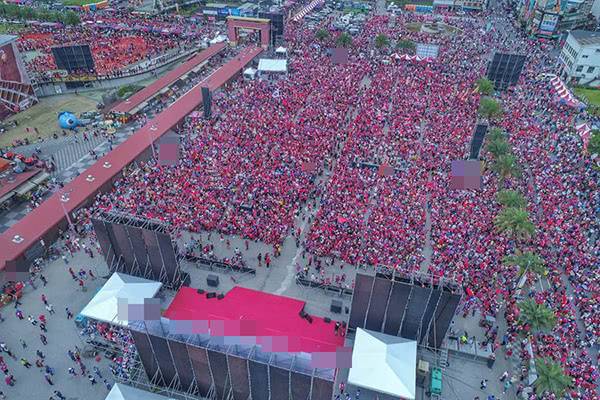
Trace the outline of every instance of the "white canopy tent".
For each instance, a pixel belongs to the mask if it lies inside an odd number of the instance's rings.
[[[282,46],[280,46],[275,51],[276,56],[287,57],[287,49]]]
[[[414,400],[416,391],[417,341],[357,328],[352,357],[352,366],[349,372],[348,383],[362,388],[408,400]]]
[[[153,393],[142,390],[118,383],[113,385],[111,390],[105,399],[106,400],[174,400],[174,399]]]
[[[254,80],[256,77],[257,70],[254,68],[250,67],[246,69],[245,69],[243,73],[243,76],[245,80]]]
[[[79,315],[98,321],[110,323],[115,325],[124,326],[128,325],[129,319],[134,320],[143,318],[127,318],[131,311],[130,305],[137,305],[142,306],[146,304],[148,299],[154,298],[162,286],[162,283],[115,272],[84,308]],[[144,313],[145,309],[140,311],[140,315]]]
[[[260,59],[258,67],[258,73],[261,78],[264,75],[278,75],[283,74],[283,75],[287,74],[287,59]]]

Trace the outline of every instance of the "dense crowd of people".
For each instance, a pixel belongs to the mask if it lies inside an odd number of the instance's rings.
[[[502,309],[509,329],[501,341],[495,328],[488,331],[487,340],[526,368],[529,357],[548,357],[560,363],[574,380],[567,394],[572,399],[597,400],[598,359],[592,359],[590,349],[600,337],[600,287],[593,268],[599,264],[598,224],[600,172],[593,165],[573,127],[584,114],[556,101],[548,81],[539,76],[554,69],[549,45],[526,38],[507,18],[490,12],[476,17],[439,16],[439,23],[452,25],[452,34],[428,34],[410,26],[433,21],[429,15],[372,16],[354,39],[348,64],[332,64],[328,52],[338,34],[327,19],[321,26],[330,31],[330,38],[320,41],[303,24],[290,23],[284,36],[290,55],[288,78],[277,80],[234,81],[213,99],[213,120],[189,116],[183,129],[183,148],[177,165],[159,165],[155,159],[138,165],[116,182],[113,192],[99,195],[93,208],[120,210],[147,218],[166,221],[178,230],[237,235],[251,241],[263,242],[274,248],[263,256],[266,267],[280,253],[284,240],[291,235],[302,250],[302,264],[295,265],[295,272],[315,282],[350,288],[354,284],[343,268],[347,264],[364,268],[380,265],[457,280],[466,291],[462,312],[498,317]],[[56,69],[48,49],[90,37],[97,73],[106,75],[190,42],[209,31],[191,34],[191,28],[174,17],[124,19],[120,15],[54,31],[37,28],[21,36],[20,48],[43,53],[29,63],[40,74]],[[484,75],[491,49],[525,52],[528,58],[519,83],[500,94],[504,116],[494,123],[503,130],[523,168],[524,174],[503,181],[489,167],[483,170],[481,190],[454,190],[450,184],[451,161],[466,158],[475,125],[480,97],[474,82]],[[500,208],[495,198],[501,185],[523,193],[537,233],[524,245],[545,259],[544,285],[529,287],[524,295],[553,310],[558,321],[552,330],[523,337],[517,297],[519,275],[501,261],[518,247],[513,238],[499,233],[493,225]],[[394,61],[386,50],[372,45],[376,34],[385,34],[394,42],[402,39],[439,46],[439,57],[422,62]],[[129,358],[117,360],[116,375],[127,372]],[[202,78],[198,75],[179,91],[185,91]],[[492,160],[484,146],[480,154],[485,163]],[[213,246],[198,245],[213,259]],[[84,278],[72,272],[75,283],[84,287]],[[158,111],[172,103],[171,99],[154,108]],[[94,334],[114,333],[94,327]],[[508,374],[500,380],[512,382]],[[40,322],[30,316],[29,323]]]
[[[89,45],[94,64],[94,70],[79,70],[69,72],[69,77],[93,76],[110,77],[138,71],[140,63],[155,60],[171,52],[198,46],[201,40],[209,37],[213,31],[212,27],[170,15],[153,18],[136,17],[116,11],[94,19],[84,20],[82,24],[74,26],[52,26],[36,25],[19,35],[18,45],[21,52],[32,52],[32,57],[27,57],[26,66],[31,75],[37,79],[45,79],[61,77],[52,49],[54,47],[76,45]]]
[[[537,79],[540,73],[549,71],[548,45],[525,38],[506,19],[497,17],[456,19],[443,17],[441,21],[456,28],[455,35],[430,35],[408,28],[408,22],[428,22],[427,16],[403,15],[390,24],[388,17],[372,17],[355,40],[348,65],[330,65],[326,49],[329,44],[315,41],[313,33],[300,25],[288,30],[286,40],[292,52],[289,80],[233,83],[233,90],[215,99],[215,121],[189,119],[185,131],[195,133],[187,142],[178,166],[141,165],[140,172],[123,178],[112,193],[99,197],[98,207],[115,208],[150,218],[162,219],[188,232],[216,231],[274,245],[273,255],[287,236],[304,237],[302,246],[311,254],[303,260],[325,257],[351,265],[384,265],[453,278],[467,289],[465,312],[478,310],[482,316],[494,316],[506,304],[508,317],[517,313],[515,296],[517,271],[504,267],[501,258],[515,250],[515,242],[495,231],[493,221],[500,208],[495,200],[500,178],[488,169],[484,171],[481,191],[452,190],[449,176],[451,160],[465,159],[477,117],[480,96],[474,89],[476,80],[484,74],[491,49],[527,51],[529,59],[518,86],[502,94],[505,115],[500,124],[528,172],[519,179],[509,179],[504,185],[525,193],[539,231],[530,245],[547,261],[549,288],[529,294],[554,309],[559,321],[552,333],[534,337],[535,356],[549,356],[560,362],[575,380],[571,398],[594,399],[598,372],[586,349],[598,338],[598,284],[591,269],[598,262],[594,214],[600,203],[597,187],[598,172],[593,169],[574,130],[575,112],[554,101],[547,81]],[[439,57],[431,62],[379,62],[386,56],[372,46],[372,39],[381,32],[391,38],[440,45]],[[334,280],[322,274],[320,261],[306,267],[297,264],[296,272],[316,282]],[[518,340],[518,319],[510,318],[508,344]],[[427,213],[430,219],[431,257],[425,255]],[[340,270],[335,285],[352,286]],[[496,28],[486,29],[486,20],[494,20]],[[585,331],[580,333],[576,315],[580,316]],[[574,291],[568,294],[563,287],[567,280]],[[332,42],[337,34],[331,29]]]

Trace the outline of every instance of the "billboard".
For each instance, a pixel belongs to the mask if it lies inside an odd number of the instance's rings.
[[[543,17],[542,21],[540,22],[539,29],[541,31],[550,32],[550,33],[554,32],[556,28],[558,23],[559,17],[557,14],[545,14]]]

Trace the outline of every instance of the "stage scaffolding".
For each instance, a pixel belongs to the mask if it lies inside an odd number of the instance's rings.
[[[462,287],[454,280],[426,273],[416,272],[382,266],[362,268],[357,272],[348,323],[349,329],[354,330],[358,327],[415,340],[418,344],[435,350],[440,349],[452,319],[462,297]]]
[[[136,217],[125,212],[113,211],[108,212],[100,211],[92,216],[92,221],[102,252],[111,272],[119,272],[160,282],[167,288],[177,290],[187,279],[180,266],[182,258],[177,248],[177,244],[172,240],[172,230],[169,225],[161,221]]]
[[[153,391],[160,391],[181,399],[241,400],[286,399],[329,400],[333,397],[335,369],[319,369],[311,366],[311,355],[306,353],[278,353],[262,351],[259,345],[252,344],[252,338],[237,338],[236,343],[232,343],[233,338],[200,334],[185,334],[177,333],[168,319],[163,318],[159,321],[148,321],[130,322],[130,330],[136,346],[140,362],[126,383]]]

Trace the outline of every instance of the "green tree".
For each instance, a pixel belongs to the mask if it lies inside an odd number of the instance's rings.
[[[504,257],[503,260],[504,265],[509,266],[519,266],[519,276],[521,276],[526,272],[532,272],[538,276],[544,276],[546,272],[545,263],[544,259],[538,255],[530,251],[524,252],[520,252],[518,249],[514,254]]]
[[[517,191],[513,190],[508,190],[504,189],[497,193],[496,198],[497,202],[501,204],[502,206],[506,207],[525,208],[526,204],[527,204],[526,200],[522,194]]]
[[[389,44],[389,40],[387,36],[383,34],[378,34],[375,38],[375,47],[379,49],[381,49],[387,47]]]
[[[539,304],[533,299],[527,299],[517,304],[520,311],[520,322],[529,325],[532,332],[544,331],[548,331],[553,329],[556,323],[556,316],[553,310],[543,304]]]
[[[499,138],[501,139],[491,140],[487,141],[486,150],[493,155],[494,159],[498,159],[499,157],[510,153],[511,149],[510,144],[503,138]]]
[[[536,369],[538,377],[534,383],[536,388],[536,392],[540,395],[546,392],[553,394],[558,398],[562,398],[565,393],[573,383],[573,378],[566,374],[561,366],[557,363],[549,359],[543,359],[539,358],[535,360]]]
[[[535,227],[529,219],[528,211],[520,208],[509,207],[503,209],[496,217],[494,222],[496,227],[501,233],[505,233],[511,236],[516,240],[529,239],[535,232]]]
[[[502,107],[500,105],[497,101],[489,97],[484,97],[480,99],[479,114],[484,117],[490,120],[496,119],[496,118],[500,117],[503,113]]]
[[[338,37],[336,42],[338,46],[345,48],[350,47],[352,44],[352,38],[349,34],[344,32]]]
[[[509,177],[521,177],[521,168],[517,161],[516,157],[512,154],[502,154],[496,159],[492,165],[492,170],[499,175],[501,185]]]
[[[416,48],[416,47],[415,43],[410,40],[406,39],[403,39],[398,41],[396,46],[398,50],[402,51],[404,53],[411,54],[415,52]]]
[[[496,127],[492,127],[487,134],[487,138],[489,141],[502,140],[506,140],[503,132],[500,128]]]
[[[324,41],[329,38],[330,35],[328,30],[321,28],[316,32],[315,37],[320,41]]]
[[[77,25],[81,22],[78,14],[72,11],[67,11],[63,16],[62,21],[64,24],[69,25]]]
[[[593,130],[588,144],[588,148],[587,149],[590,154],[596,154],[600,155],[600,130]]]
[[[494,89],[494,84],[488,79],[484,77],[477,80],[477,86],[479,93],[483,94],[484,95],[489,95],[493,93]]]

